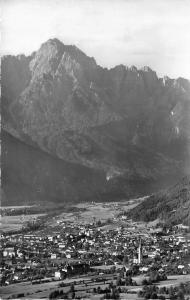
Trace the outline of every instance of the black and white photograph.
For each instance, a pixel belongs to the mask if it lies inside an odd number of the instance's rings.
[[[190,0],[0,0],[1,12],[0,30],[1,36],[1,153],[0,258],[0,299],[47,300],[72,299],[97,300],[110,299],[133,300],[155,299],[166,300],[190,300]]]

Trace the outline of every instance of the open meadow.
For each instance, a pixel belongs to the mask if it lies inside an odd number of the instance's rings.
[[[25,215],[7,216],[0,216],[0,232],[4,232],[15,231],[20,230],[26,222],[30,221],[30,222],[35,220],[39,217],[46,215],[44,214],[32,214],[30,215]]]
[[[55,281],[47,283],[43,283],[35,285],[32,285],[31,282],[25,282],[9,285],[11,286],[5,286],[0,288],[0,292],[2,299],[11,299],[11,297],[16,298],[18,294],[22,292],[23,296],[22,299],[48,299],[51,292],[58,289],[67,292],[71,287],[67,285],[74,283],[75,287],[75,291],[77,295],[83,296],[87,299],[100,299],[100,295],[95,298],[93,298],[93,288],[99,286],[103,288],[107,287],[112,280],[115,285],[116,281],[112,275],[103,276],[102,280],[96,281],[94,276],[86,276],[78,278],[74,278],[66,279],[60,282],[65,283],[65,287],[59,287],[60,281]],[[134,299],[138,300],[142,299],[137,296],[138,291],[142,289],[142,281],[145,277],[142,275],[132,278],[137,282],[138,286],[126,286],[127,292],[125,293],[121,293],[121,299]],[[157,284],[160,287],[164,286],[168,287],[173,286],[177,286],[181,283],[185,283],[190,282],[190,274],[186,275],[174,275],[168,276],[168,279]]]
[[[71,206],[73,207],[73,211],[67,211],[69,212],[64,211],[52,219],[51,225],[56,224],[60,224],[63,222],[70,222],[76,224],[87,224],[97,222],[99,221],[104,222],[108,220],[109,219],[114,220],[120,213],[125,212],[126,212],[134,207],[144,200],[147,197],[143,197],[141,198],[129,200],[125,200],[120,202],[107,202],[103,203],[99,202],[91,202],[81,203]]]

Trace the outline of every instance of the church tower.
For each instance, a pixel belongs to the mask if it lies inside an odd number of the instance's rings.
[[[138,253],[138,264],[141,264],[142,258],[142,251],[141,238],[139,242]]]

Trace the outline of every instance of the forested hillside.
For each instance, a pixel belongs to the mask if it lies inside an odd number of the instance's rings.
[[[156,193],[152,195],[139,205],[130,211],[130,217],[135,220],[140,220],[148,222],[148,221],[152,221],[158,218],[164,220],[168,223],[177,224],[181,223],[190,225],[190,177],[184,177],[180,182],[166,190]]]

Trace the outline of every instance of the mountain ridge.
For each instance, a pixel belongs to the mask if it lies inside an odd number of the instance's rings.
[[[168,181],[177,179],[176,172],[180,176],[189,172],[190,142],[190,92],[190,82],[185,79],[158,78],[156,72],[147,67],[138,70],[135,66],[128,68],[122,65],[117,66],[108,70],[96,64],[94,58],[89,57],[75,46],[68,46],[56,39],[51,39],[41,45],[39,51],[33,52],[31,56],[5,56],[2,60],[2,127],[14,137],[51,155],[69,163],[75,163],[104,173],[105,178],[120,180],[125,183],[138,178],[143,181],[158,181],[168,176]]]

